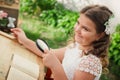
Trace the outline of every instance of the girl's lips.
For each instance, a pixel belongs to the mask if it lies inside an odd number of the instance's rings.
[[[78,33],[74,34],[80,38],[81,38],[83,37],[79,34],[81,33]]]

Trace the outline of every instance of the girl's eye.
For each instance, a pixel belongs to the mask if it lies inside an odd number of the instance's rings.
[[[90,31],[85,27],[83,25],[83,29],[86,31]]]

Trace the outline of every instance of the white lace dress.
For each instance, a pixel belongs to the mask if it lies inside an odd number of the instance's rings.
[[[81,70],[79,71],[89,72],[91,74],[95,75],[95,79],[93,80],[99,80],[99,79],[101,75],[102,70],[102,66],[100,60],[100,59],[95,56],[91,54],[84,56],[81,57],[82,53],[82,50],[78,49],[78,46],[80,45],[76,44],[77,45],[73,48],[67,48],[67,50],[66,50],[62,64],[62,65],[67,76],[68,80],[73,80],[75,70]]]

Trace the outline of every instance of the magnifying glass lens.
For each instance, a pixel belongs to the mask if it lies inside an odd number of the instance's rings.
[[[43,50],[49,50],[48,44],[43,40],[41,39],[37,39],[36,42],[37,47],[43,52],[45,51]]]

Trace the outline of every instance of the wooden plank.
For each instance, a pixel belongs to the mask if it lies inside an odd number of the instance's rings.
[[[0,80],[6,80],[8,70],[9,70],[10,65],[12,57],[13,49],[13,47],[9,45],[11,42],[10,40],[5,41],[7,40],[2,36],[0,36],[0,45],[1,43],[0,50]]]
[[[34,54],[30,51],[28,50],[17,42],[15,39],[11,39],[2,34],[2,36],[0,33],[0,45],[1,43],[0,48],[0,80],[6,80],[10,66],[12,57],[13,54],[17,54],[26,58],[35,63],[39,64],[40,68],[40,75],[39,80],[44,80],[44,66],[42,62],[42,59]],[[10,36],[12,36],[11,34]]]
[[[12,34],[9,34],[2,31],[0,31],[0,35],[1,35],[10,39],[15,39],[14,35],[13,37]]]
[[[19,2],[17,3],[11,4],[13,5],[8,5],[3,2],[0,2],[0,6],[8,8],[14,9],[18,10],[19,8]]]

